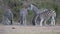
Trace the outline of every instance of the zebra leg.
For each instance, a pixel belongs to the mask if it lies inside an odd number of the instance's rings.
[[[20,24],[23,25],[23,17],[21,15],[20,20]]]
[[[10,25],[11,22],[7,17],[3,16],[3,24],[6,25]]]
[[[26,15],[24,18],[24,24],[27,25],[26,20]]]
[[[37,15],[35,19],[35,21],[36,27],[38,25],[37,22],[37,18],[40,16]]]
[[[55,25],[55,21],[54,16],[52,16],[51,21],[51,25]]]
[[[47,20],[44,21],[45,27],[47,24],[47,22],[46,24]]]
[[[3,17],[2,24],[4,24],[4,15]]]
[[[19,24],[24,25],[25,25],[25,16],[22,15],[20,19],[20,21],[21,23]]]
[[[36,15],[35,15],[32,20],[32,24],[35,25],[36,25],[35,22]]]
[[[55,22],[55,18],[53,21],[54,25],[53,23],[54,27],[56,25]]]
[[[45,19],[41,18],[40,25],[41,27],[42,25],[42,24],[44,20]]]
[[[11,25],[14,23],[13,18],[13,14],[11,20]]]
[[[44,25],[47,26],[47,23],[46,23],[48,19],[44,21]]]
[[[23,25],[26,25],[26,16],[24,16],[23,19]]]
[[[11,21],[7,18],[6,17],[5,24],[6,25],[11,25]]]
[[[7,25],[11,25],[11,20],[8,20],[7,23]]]
[[[12,25],[12,20],[9,21],[11,21],[10,25]]]

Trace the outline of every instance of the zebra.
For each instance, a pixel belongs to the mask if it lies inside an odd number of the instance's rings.
[[[12,25],[13,19],[13,14],[10,9],[6,9],[8,10],[4,11],[3,15],[4,17],[3,16],[4,20],[5,23],[5,19],[6,19],[7,22],[4,24],[10,25]],[[9,23],[9,22],[10,22],[11,23]],[[6,18],[5,18],[5,17],[6,17]],[[7,23],[8,23],[8,24],[7,24]]]
[[[57,16],[56,15],[55,11],[47,9],[47,10],[44,11],[46,12],[40,13],[36,18],[36,20],[38,16],[40,17],[41,21],[40,20],[40,25],[41,27],[44,20],[44,24],[47,25],[46,23],[48,19],[49,20],[51,17],[51,25],[55,25],[55,19],[53,19]]]
[[[21,25],[26,25],[27,19],[28,18],[26,18],[28,13],[26,8],[22,8],[22,10],[21,8],[19,13],[20,15],[19,19],[20,18],[19,20]]]
[[[2,8],[3,12],[3,19],[2,23],[6,25],[12,25],[13,19],[13,14],[11,10],[11,9],[6,6],[1,6],[0,8]]]
[[[33,20],[32,21],[33,25],[37,25],[37,23],[36,23],[38,16],[40,19],[40,25],[41,27],[44,20],[44,24],[47,25],[46,23],[48,19],[50,19],[51,16],[51,25],[55,25],[55,21],[56,13],[54,10],[47,9],[43,9],[41,10],[37,8],[37,7],[32,4],[28,7],[28,9],[33,10],[34,14]],[[47,16],[46,17],[46,15],[47,15]]]

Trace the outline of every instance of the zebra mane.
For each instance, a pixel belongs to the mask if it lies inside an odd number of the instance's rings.
[[[33,5],[38,8],[38,6],[37,5],[32,3],[32,5]]]

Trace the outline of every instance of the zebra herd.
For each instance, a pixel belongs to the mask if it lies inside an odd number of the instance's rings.
[[[56,13],[55,10],[52,9],[47,9],[47,8],[43,9],[42,10],[38,9],[35,5],[31,4],[27,8],[22,8],[22,9],[20,9],[20,12],[19,12],[20,16],[19,16],[19,22],[21,25],[28,25],[26,24],[27,23],[27,15],[28,15],[28,10],[32,10],[34,12],[34,16],[32,20],[32,24],[37,26],[38,25],[37,23],[38,19],[39,19],[39,26],[43,26],[43,22],[45,26],[48,24],[46,22],[50,19],[51,20],[51,23],[49,25],[53,25],[54,26],[55,25],[55,17],[56,17]],[[9,8],[4,7],[3,20],[2,23],[6,25],[12,25],[13,22],[13,14],[12,11]],[[38,18],[39,17],[39,18]]]

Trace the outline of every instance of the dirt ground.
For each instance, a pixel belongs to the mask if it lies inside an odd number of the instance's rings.
[[[60,20],[57,20],[56,26],[41,26],[43,27],[39,26],[34,26],[30,25],[26,26],[22,25],[19,25],[19,23],[15,23],[12,25],[4,25],[0,24],[0,34],[60,34]]]
[[[39,26],[26,26],[14,25],[0,25],[0,34],[60,34],[60,26],[41,26],[43,27]]]

